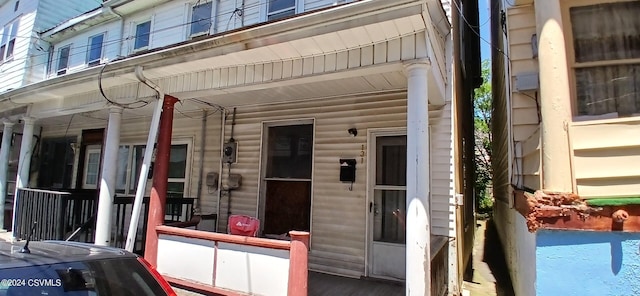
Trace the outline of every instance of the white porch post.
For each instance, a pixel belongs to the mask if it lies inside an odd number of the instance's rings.
[[[427,77],[429,66],[428,61],[416,61],[406,65],[408,79],[407,126],[407,168],[406,201],[407,205],[406,220],[406,295],[429,295],[430,291],[430,218],[430,201],[429,124],[427,87]]]
[[[538,42],[539,46],[538,52],[540,80],[540,114],[554,114],[550,116],[541,116],[542,164],[542,189],[561,192],[574,192],[574,183],[571,162],[572,153],[569,143],[569,124],[572,120],[571,94],[565,42],[563,30],[562,15],[562,9],[559,1],[547,1],[535,0],[535,6]]]
[[[24,188],[28,186],[30,169],[31,164],[30,164],[33,151],[33,138],[35,122],[35,118],[29,117],[23,117],[23,130],[21,143],[17,171],[18,171],[14,193],[13,214],[13,225],[15,225],[17,210],[17,203],[15,202],[18,196],[18,189]]]
[[[107,131],[106,140],[104,148],[99,195],[98,211],[96,221],[95,245],[99,245],[108,246],[110,241],[111,233],[111,219],[116,182],[117,162],[120,138],[121,121],[123,109],[120,107],[112,107],[110,110]]]
[[[5,121],[4,126],[2,139],[2,143],[0,147],[0,231],[7,230],[5,229],[4,220],[5,209],[4,207],[6,199],[7,193],[8,167],[11,148],[11,142],[13,131],[14,122]]]

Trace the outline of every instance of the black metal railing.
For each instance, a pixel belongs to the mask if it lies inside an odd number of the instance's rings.
[[[19,239],[25,239],[33,229],[31,236],[31,240],[36,240],[55,239],[60,240],[64,238],[65,214],[65,209],[69,198],[71,198],[71,194],[67,192],[61,192],[33,189],[19,189],[16,198],[16,222],[13,226],[14,236]]]
[[[33,226],[34,231],[31,240],[70,240],[84,242],[94,242],[95,228],[98,199],[96,190],[74,190],[66,192],[24,188],[18,190],[16,223],[13,230],[17,239],[26,239]],[[134,197],[120,197],[116,196],[113,203],[111,246],[124,248],[129,227],[134,201]],[[165,219],[167,223],[190,221],[193,215],[194,198],[167,198]],[[149,198],[145,196],[143,200],[134,247],[134,252],[143,253],[146,236],[147,220],[149,209]]]

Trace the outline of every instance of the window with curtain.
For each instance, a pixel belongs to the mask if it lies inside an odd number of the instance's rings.
[[[630,1],[573,7],[569,8],[573,40],[574,58],[573,68],[575,77],[575,81],[577,104],[577,115],[609,115],[620,117],[640,115],[640,17],[640,1]]]

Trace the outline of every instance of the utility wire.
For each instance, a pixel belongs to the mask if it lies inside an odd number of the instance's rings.
[[[231,18],[239,12],[238,7],[232,11],[221,13],[216,16],[212,15],[209,19],[201,19],[163,28],[152,31],[145,35],[148,35],[182,27],[192,25],[190,24],[206,21],[212,22],[216,17],[220,18],[229,14]],[[70,52],[68,59],[74,56],[81,55],[86,55],[86,49],[90,48],[91,44],[80,46],[70,47]],[[135,35],[129,35],[128,37],[116,38],[103,43],[102,48],[106,47],[107,45],[118,44],[124,41],[129,41],[135,39]],[[17,64],[5,69],[0,75],[4,74],[6,75],[21,71],[22,71],[22,64]],[[25,60],[41,57],[49,55],[49,52],[45,53],[33,55],[23,58],[10,60],[6,62]],[[246,6],[244,9],[248,9],[267,5],[274,1],[279,1],[277,0],[271,0],[266,3],[260,3]],[[51,59],[51,65],[55,65],[60,59],[58,54],[56,58]],[[32,67],[41,66],[50,63],[48,62],[39,63],[33,64]],[[13,68],[20,68],[13,71],[6,71]],[[77,49],[83,49],[83,51],[74,51]],[[41,40],[39,37],[32,37]],[[32,38],[30,37],[22,36],[25,38]],[[216,34],[222,32],[217,32]]]
[[[474,26],[469,23],[458,4],[457,1],[450,1],[453,2],[457,10],[459,15],[474,34],[480,38],[480,39],[503,55],[510,63],[511,61],[508,55],[501,49],[495,46],[489,41],[488,41],[480,35],[478,31],[475,28],[478,26]]]

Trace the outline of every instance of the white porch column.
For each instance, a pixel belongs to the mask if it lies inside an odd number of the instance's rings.
[[[13,131],[14,122],[5,121],[4,126],[2,139],[2,143],[0,147],[0,231],[5,231],[4,218],[5,211],[4,207],[6,199],[8,186],[7,182],[8,178],[8,170],[9,160],[11,148],[11,142]]]
[[[570,160],[572,153],[570,149],[568,135],[568,126],[572,119],[570,86],[562,21],[562,12],[559,1],[546,1],[536,0],[534,5],[537,25],[539,70],[540,84],[540,111],[542,115],[542,169],[542,189],[563,192],[573,192],[573,179]]]
[[[33,138],[35,122],[35,118],[30,117],[26,117],[22,119],[24,124],[23,129],[21,144],[18,167],[18,174],[16,180],[16,197],[17,195],[17,188],[24,188],[28,186],[30,169],[31,164],[30,164],[33,153]]]
[[[428,94],[427,78],[429,67],[428,61],[416,61],[406,65],[408,79],[407,126],[407,168],[406,201],[407,205],[406,220],[406,295],[429,295],[430,291],[430,218],[430,192],[429,133]]]
[[[21,143],[18,164],[16,181],[14,194],[13,213],[13,225],[15,225],[17,211],[16,210],[17,204],[15,201],[18,196],[18,189],[27,187],[28,186],[31,162],[31,158],[33,154],[33,138],[35,122],[35,118],[29,117],[23,117],[23,130]]]
[[[111,233],[111,219],[116,182],[117,162],[120,139],[121,122],[123,109],[120,107],[113,107],[110,109],[105,146],[103,150],[103,158],[101,176],[101,180],[99,190],[99,198],[98,211],[96,221],[95,245],[99,245],[108,246],[110,241]]]

